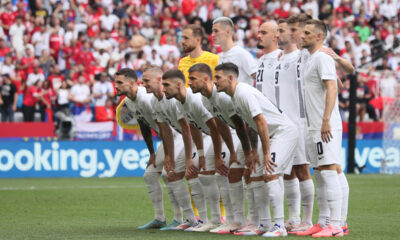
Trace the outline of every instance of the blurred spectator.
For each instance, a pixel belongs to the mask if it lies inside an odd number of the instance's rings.
[[[0,63],[2,63],[4,61],[5,57],[9,52],[10,54],[10,50],[6,45],[6,43],[4,39],[2,38],[0,38]]]
[[[50,83],[50,85],[53,90],[55,90],[59,89],[62,84],[65,80],[65,75],[62,74],[58,65],[54,65],[50,67],[50,74],[47,79]]]
[[[2,83],[0,86],[0,110],[2,118],[2,122],[4,122],[8,121],[13,122],[14,120],[14,113],[17,109],[17,103],[18,95],[16,86],[13,84],[8,74],[3,74],[2,77]]]
[[[1,22],[1,27],[2,27],[5,34],[8,34],[11,27],[15,20],[15,15],[13,11],[12,10],[12,4],[10,0],[6,0],[2,3],[4,7],[5,6],[4,10],[1,14],[0,16]]]
[[[113,102],[109,97],[106,101],[105,106],[102,108],[97,108],[96,111],[95,120],[96,122],[107,121],[111,121],[115,120],[115,110],[113,107]]]
[[[66,81],[62,81],[64,82],[61,82],[61,86],[55,90],[55,91],[57,98],[57,111],[62,111],[67,114],[69,113],[69,104],[70,94],[70,90]]]
[[[97,118],[97,112],[99,111],[103,111],[99,109],[104,109],[105,105],[107,99],[110,98],[114,97],[114,90],[113,86],[108,79],[108,74],[104,72],[100,74],[100,79],[93,86],[93,96],[95,108],[95,114]]]
[[[37,81],[39,81],[43,82],[45,79],[44,73],[42,69],[40,68],[39,64],[40,64],[39,60],[36,60],[36,58],[33,62],[33,71],[29,73],[27,79],[26,84],[28,87],[32,85]]]
[[[17,51],[17,53],[21,54],[24,52],[24,48],[23,39],[24,33],[26,29],[23,23],[22,17],[21,16],[17,16],[16,21],[11,27],[9,33],[11,40],[12,47]]]
[[[42,87],[42,81],[38,80],[35,83],[27,88],[24,94],[24,96],[22,108],[23,118],[25,122],[33,122],[34,120],[34,115],[36,108],[36,104],[38,100],[42,100],[42,94],[39,92]]]
[[[74,115],[77,122],[82,121],[87,122],[91,120],[91,112],[89,106],[89,104],[91,99],[90,90],[87,84],[85,84],[86,80],[84,76],[79,74],[78,78],[78,82],[74,85],[73,86],[70,91],[70,99],[74,105],[72,110],[73,114]]]
[[[382,59],[382,63],[376,67],[376,70],[382,70],[380,71],[387,70],[391,70],[391,68],[388,64],[388,59],[387,57],[383,57]]]
[[[110,9],[109,6],[105,6],[103,9],[104,13],[100,18],[101,26],[101,28],[106,30],[110,32],[112,29],[114,25],[114,24],[119,22],[119,18],[115,15],[110,13]]]
[[[56,96],[53,90],[50,86],[50,82],[46,80],[46,81],[43,82],[43,86],[41,90],[40,88],[40,92],[42,95],[43,100],[39,102],[39,111],[41,115],[41,120],[43,123],[46,119],[46,115],[47,116],[47,120],[48,122],[52,122],[52,118],[53,112],[52,110],[56,99]]]
[[[56,63],[54,59],[50,54],[49,56],[49,51],[47,50],[43,50],[41,55],[39,58],[40,69],[43,71],[44,78],[45,76],[46,80],[50,73],[50,68]]]
[[[32,44],[34,45],[35,49],[35,56],[38,57],[40,56],[43,50],[49,50],[49,46],[50,34],[48,31],[47,27],[44,23],[40,26],[40,30],[35,32],[32,36]]]

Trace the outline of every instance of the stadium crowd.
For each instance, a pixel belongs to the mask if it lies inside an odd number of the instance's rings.
[[[221,52],[220,47],[214,44],[211,34],[212,20],[223,15],[230,17],[235,24],[234,43],[245,48],[256,58],[262,56],[262,51],[256,48],[259,24],[268,20],[277,20],[297,13],[304,12],[324,21],[329,27],[330,32],[326,44],[337,54],[351,61],[354,66],[365,69],[364,73],[358,75],[357,106],[360,121],[364,121],[366,112],[371,120],[380,120],[380,107],[373,103],[374,98],[394,98],[394,85],[399,83],[400,78],[399,51],[395,52],[400,40],[400,2],[395,0],[320,0],[250,0],[219,1],[179,0],[75,0],[71,1],[39,0],[34,1],[18,0],[3,0],[0,15],[0,86],[1,90],[0,105],[2,121],[14,121],[14,112],[22,111],[24,121],[33,121],[35,112],[41,112],[41,121],[50,121],[56,111],[70,111],[76,115],[87,112],[79,121],[105,121],[114,119],[114,106],[118,101],[115,96],[112,77],[119,69],[127,67],[134,69],[140,78],[144,68],[150,64],[160,65],[164,71],[176,68],[182,55],[181,36],[183,27],[190,23],[201,25],[207,34],[203,41],[203,49],[215,53]],[[338,72],[344,83],[344,88],[340,93],[340,107],[343,120],[347,120],[349,100],[349,81],[344,74]]]

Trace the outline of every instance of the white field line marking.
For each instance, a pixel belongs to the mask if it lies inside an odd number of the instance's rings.
[[[103,185],[83,186],[35,186],[15,187],[0,187],[0,191],[18,191],[23,190],[21,191],[28,190],[52,190],[79,189],[119,189],[140,188],[144,188],[147,186],[144,184],[142,185],[109,185],[101,186]]]

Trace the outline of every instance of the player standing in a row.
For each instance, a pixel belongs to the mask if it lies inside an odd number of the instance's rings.
[[[306,149],[310,156],[311,165],[315,169],[314,173],[316,178],[317,187],[317,192],[320,190],[321,204],[327,204],[330,218],[330,225],[323,228],[318,224],[298,235],[312,235],[314,237],[328,237],[343,236],[343,231],[341,227],[341,216],[342,192],[336,165],[341,162],[342,123],[338,107],[338,78],[336,74],[335,62],[330,56],[320,51],[327,33],[326,25],[321,21],[317,20],[308,20],[304,28],[302,40],[302,46],[309,51],[310,56],[304,68],[304,75],[305,97],[308,121],[308,128],[306,144]]]
[[[302,41],[303,32],[306,22],[311,19],[309,15],[302,14],[291,16],[288,20],[288,22],[291,34],[291,38],[293,42],[297,44],[298,48],[302,49],[300,60],[300,71],[299,71],[302,82],[304,78],[304,69],[308,62],[309,56],[309,52],[305,49],[303,49]],[[341,168],[339,163],[336,166],[342,191],[342,205],[341,216],[342,220],[341,225],[345,234],[348,234],[349,231],[347,225],[348,200],[349,196],[349,186],[346,177]],[[351,74],[354,70],[354,68],[350,62],[334,53],[331,49],[325,47],[321,47],[320,51],[324,52],[332,57],[337,67],[343,70],[348,74]],[[322,191],[318,191],[318,188],[322,188],[324,186],[317,186],[317,198],[320,211],[319,210],[320,225],[324,226],[329,223],[329,210],[327,205],[320,202],[325,195],[319,196]],[[338,85],[340,89],[341,82],[338,78]]]
[[[257,132],[260,138],[262,145],[262,152],[260,156],[263,160],[264,172],[267,176],[267,185],[271,199],[271,203],[274,210],[274,226],[262,235],[269,238],[270,237],[286,236],[287,234],[284,224],[284,207],[283,190],[279,178],[281,175],[290,173],[293,152],[297,144],[298,132],[295,126],[290,119],[275,106],[273,105],[271,101],[260,92],[254,88],[244,83],[239,83],[237,79],[239,74],[238,67],[232,63],[225,63],[217,66],[215,70],[215,84],[218,92],[224,92],[231,96],[232,101],[238,114],[248,125],[251,128]],[[259,228],[263,227],[260,222]]]
[[[255,60],[251,54],[243,48],[239,46],[235,46],[233,41],[234,25],[231,19],[227,17],[220,17],[213,20],[212,32],[212,36],[214,40],[215,44],[220,45],[222,51],[219,56],[218,64],[229,62],[233,63],[238,66],[239,70],[239,74],[238,81],[241,82],[246,83],[253,86],[256,75],[257,68],[257,64]]]
[[[290,118],[295,124],[299,132],[299,139],[293,159],[293,167],[290,175],[285,175],[284,179],[285,193],[287,201],[289,216],[286,228],[290,232],[304,231],[312,226],[312,219],[314,196],[314,186],[309,169],[309,163],[306,156],[305,145],[306,112],[304,102],[304,94],[303,83],[300,72],[300,61],[301,53],[294,42],[290,39],[290,31],[286,18],[279,21],[277,36],[279,47],[284,51],[274,71],[273,83],[275,87],[275,94],[278,108],[282,109]],[[303,208],[303,217],[300,222],[300,195]]]
[[[244,83],[254,86],[254,82],[257,70],[257,65],[255,60],[251,54],[243,48],[235,45],[233,41],[234,25],[231,19],[227,17],[220,17],[213,20],[212,33],[215,44],[220,45],[222,51],[219,55],[218,64],[229,62],[236,64],[239,68],[239,76],[238,81]],[[240,233],[254,230],[257,226],[259,217],[254,200],[254,195],[252,190],[249,190],[251,186],[247,181],[247,191],[246,191],[248,211],[248,218],[249,225],[238,231]],[[245,173],[249,171],[246,168]]]

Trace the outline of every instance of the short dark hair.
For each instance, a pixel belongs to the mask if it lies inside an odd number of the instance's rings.
[[[194,24],[188,24],[190,25],[186,25],[183,29],[184,30],[188,29],[192,30],[192,33],[194,37],[198,37],[203,38],[204,36],[205,35],[202,27]]]
[[[126,78],[133,80],[136,82],[137,82],[137,76],[136,72],[132,69],[128,68],[123,68],[118,71],[117,71],[115,75],[117,76],[121,76],[121,75],[125,77]]]
[[[239,75],[239,71],[238,66],[233,63],[229,62],[224,63],[220,64],[215,67],[215,71],[223,71],[225,75],[226,74],[232,74],[237,78]]]
[[[288,19],[284,19],[282,18],[278,20],[278,24],[284,23],[288,23]]]
[[[184,75],[180,70],[176,69],[174,70],[170,70],[164,73],[162,77],[163,80],[170,79],[176,79],[181,80],[184,84],[185,82],[185,77]]]
[[[313,19],[311,20],[306,21],[306,25],[313,25],[316,30],[322,32],[324,37],[324,39],[327,35],[327,28],[324,22],[320,20]]]
[[[213,79],[213,75],[212,70],[209,65],[208,65],[204,63],[197,63],[189,68],[188,72],[189,74],[193,72],[198,72],[205,73],[209,76],[211,80]]]
[[[293,24],[298,23],[301,25],[303,25],[307,22],[306,21],[313,19],[312,18],[310,15],[303,13],[299,14],[298,14],[290,16],[287,20],[288,25],[289,24]]]

